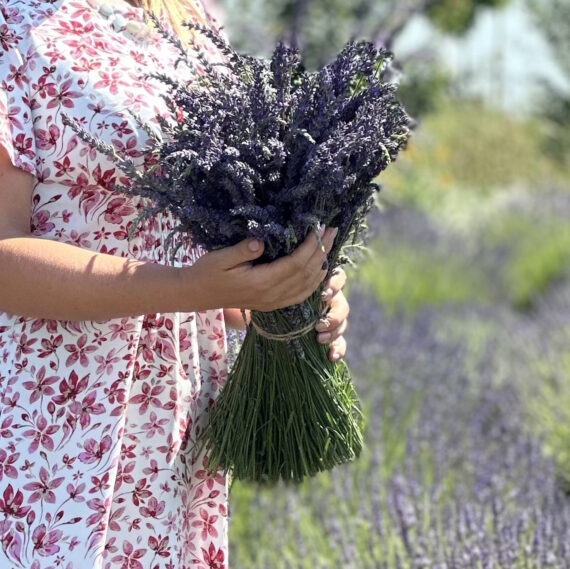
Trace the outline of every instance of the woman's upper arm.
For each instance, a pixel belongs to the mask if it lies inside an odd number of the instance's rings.
[[[33,175],[13,165],[6,150],[0,145],[0,240],[15,235],[30,234],[30,228],[31,199],[35,179]]]
[[[20,48],[24,41],[20,35],[12,34],[14,40],[0,45],[0,239],[12,235],[30,234],[31,200],[37,173],[36,166],[36,147],[30,103],[31,99],[29,94],[27,61],[22,55]],[[0,10],[0,26],[10,31],[10,22],[6,21]]]

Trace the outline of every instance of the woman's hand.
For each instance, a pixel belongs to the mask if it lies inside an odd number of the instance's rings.
[[[324,300],[330,308],[325,319],[320,320],[315,327],[318,333],[317,337],[318,341],[322,343],[331,344],[328,356],[331,361],[337,361],[345,356],[347,345],[343,335],[347,328],[347,318],[350,310],[348,302],[342,291],[346,281],[346,273],[340,268],[335,270],[334,274],[325,285],[323,295]]]
[[[311,232],[302,244],[297,247],[293,253],[269,263],[252,265],[251,261],[261,256],[263,252],[263,243],[253,240],[245,240],[232,247],[210,252],[198,259],[192,266],[185,268],[182,280],[182,289],[194,309],[189,311],[231,307],[246,308],[264,312],[297,304],[307,299],[319,286],[326,276],[326,272],[322,266],[333,245],[337,230],[332,227],[321,232],[321,240],[326,250],[322,251],[315,236]],[[257,244],[257,248],[250,247]]]
[[[346,273],[339,268],[324,286],[324,300],[330,308],[325,321],[319,321],[315,327],[318,333],[317,338],[320,343],[330,344],[328,357],[332,361],[337,361],[345,356],[347,345],[343,335],[347,328],[347,319],[350,309],[348,302],[342,291],[346,282]],[[244,330],[246,327],[240,310],[229,308],[224,310],[225,325],[229,328]],[[250,322],[250,311],[246,309],[246,321]]]

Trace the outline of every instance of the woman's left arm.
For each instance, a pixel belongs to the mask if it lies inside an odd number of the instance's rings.
[[[325,319],[318,322],[315,327],[318,334],[317,337],[319,342],[330,345],[328,356],[330,360],[336,361],[344,357],[346,352],[346,342],[343,335],[347,327],[347,318],[350,310],[348,302],[342,291],[346,282],[346,276],[345,271],[339,268],[334,273],[325,286],[323,296],[325,301],[330,308]],[[224,309],[224,317],[227,328],[244,330],[245,326],[240,309]],[[246,317],[249,323],[249,310],[246,310]]]

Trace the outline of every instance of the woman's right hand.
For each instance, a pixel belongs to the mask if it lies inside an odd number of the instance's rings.
[[[262,242],[251,239],[244,240],[234,246],[206,253],[191,266],[185,269],[183,279],[188,285],[189,295],[195,297],[187,299],[189,306],[195,304],[196,296],[200,299],[199,304],[205,308],[245,308],[260,311],[269,311],[303,302],[316,290],[328,273],[321,268],[333,245],[337,232],[336,228],[327,228],[320,236],[326,251],[321,251],[314,233],[310,233],[302,244],[291,254],[271,262],[253,266],[250,262],[262,255],[264,247]]]

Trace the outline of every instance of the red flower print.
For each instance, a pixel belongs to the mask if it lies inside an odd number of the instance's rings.
[[[103,171],[100,164],[98,164],[93,172],[93,177],[98,186],[110,191],[113,190],[113,186],[116,180],[115,169],[113,168]],[[112,214],[116,204],[121,204],[125,202],[125,198],[115,198],[111,200],[112,204],[110,210]],[[120,219],[120,217],[108,217],[106,215],[104,220],[115,224],[115,220]]]
[[[113,365],[121,361],[119,357],[115,356],[116,349],[112,349],[105,357],[99,355],[95,356],[95,360],[100,364],[95,372],[98,374],[106,373],[108,375],[112,375],[113,371]]]
[[[160,453],[166,453],[166,460],[169,464],[171,461],[173,456],[175,456],[178,450],[180,444],[178,441],[174,441],[173,437],[170,432],[167,438],[167,445],[162,445],[156,448]]]
[[[78,457],[81,462],[88,464],[99,462],[112,446],[112,440],[110,436],[106,435],[99,443],[94,439],[88,439],[84,444],[84,452],[79,453]]]
[[[81,380],[76,372],[72,370],[68,380],[64,379],[61,381],[58,387],[60,394],[52,398],[53,402],[59,405],[63,405],[70,401],[74,401],[78,395],[86,389],[88,385],[89,374],[85,375]]]
[[[124,80],[124,76],[120,72],[116,71],[109,72],[101,71],[97,74],[100,76],[100,80],[95,83],[93,87],[97,89],[108,88],[111,94],[117,95],[118,93],[119,86],[128,86],[128,82]]]
[[[91,234],[88,232],[79,233],[74,229],[70,231],[69,238],[66,242],[70,244],[88,249],[91,247],[91,242],[86,238]]]
[[[227,553],[225,476],[210,476],[191,450],[195,427],[227,378],[223,310],[217,309],[194,313],[165,312],[92,321],[31,318],[0,312],[0,567],[78,569],[113,566],[122,569],[226,568]],[[0,145],[7,148],[18,166],[35,175],[29,222],[31,234],[107,255],[168,265],[161,243],[178,222],[172,214],[158,214],[137,226],[133,239],[127,239],[135,219],[152,200],[118,193],[114,185],[131,183],[111,159],[86,143],[63,120],[63,113],[143,169],[160,168],[159,157],[146,152],[150,137],[129,112],[134,111],[160,136],[163,130],[157,115],[176,121],[176,108],[169,107],[162,96],[169,93],[156,81],[148,80],[143,74],[172,69],[179,52],[158,33],[151,36],[151,49],[143,48],[126,34],[118,33],[85,0],[43,1],[1,0],[0,15],[0,107]],[[178,251],[177,264],[192,265],[205,252],[187,240]],[[124,5],[125,18],[141,19],[141,12]],[[185,74],[191,70],[179,66],[176,73]]]
[[[203,547],[202,550],[204,562],[206,563],[208,568],[213,569],[225,569],[224,558],[224,553],[223,549],[217,549],[212,541],[207,552]]]
[[[87,37],[93,30],[93,24],[89,21],[85,23],[81,22],[77,20],[69,20],[65,18],[61,18],[57,22],[58,27],[53,31],[64,36],[71,36],[76,35],[82,38]]]
[[[71,90],[71,86],[73,85],[73,79],[69,78],[60,85],[52,84],[46,86],[47,95],[52,98],[47,104],[46,108],[57,108],[61,106],[68,108],[72,108],[74,105],[72,98],[77,98],[82,96],[80,91]]]
[[[141,388],[142,393],[132,396],[129,403],[140,405],[139,410],[139,414],[142,415],[146,413],[149,405],[152,405],[158,408],[162,408],[162,403],[159,396],[164,390],[164,385],[156,385],[152,386],[147,382],[143,382]]]
[[[60,551],[58,543],[60,541],[62,534],[61,530],[55,530],[47,531],[46,526],[41,523],[34,531],[32,535],[32,540],[34,544],[34,552],[36,552],[42,556],[50,556]]]
[[[44,235],[50,232],[55,228],[55,224],[50,220],[50,214],[47,210],[43,210],[34,213],[31,219],[31,231],[33,235],[38,236]]]
[[[123,555],[119,555],[112,558],[111,562],[115,563],[122,562],[121,569],[145,569],[139,560],[139,559],[143,557],[145,550],[144,548],[134,550],[133,546],[130,542],[126,541],[123,544]]]
[[[119,123],[117,120],[117,122],[113,122],[112,125],[115,130],[115,132],[119,138],[122,138],[122,136],[132,134],[134,129],[130,128],[129,129],[129,125],[128,121],[124,120]]]
[[[152,495],[149,489],[146,478],[141,478],[143,479],[138,480],[132,493],[132,500],[134,505],[139,506],[141,502],[143,502]]]
[[[86,486],[84,483],[82,483],[77,485],[69,484],[66,486],[66,490],[70,499],[76,502],[81,502],[85,501],[85,497],[82,496]]]
[[[95,498],[86,502],[88,508],[95,511],[95,513],[90,515],[86,520],[87,525],[89,526],[97,524],[106,517],[108,511],[110,507],[110,500],[109,498],[104,501],[99,498]]]
[[[24,89],[24,81],[27,81],[25,73],[24,65],[17,67],[13,65],[10,65],[9,68],[10,73],[7,75],[6,80],[8,82],[12,82],[21,89]]]
[[[36,144],[39,149],[46,150],[50,150],[55,147],[60,137],[60,130],[55,124],[51,124],[47,130],[41,129],[36,130]]]
[[[73,414],[75,419],[79,419],[80,424],[83,429],[86,429],[91,423],[91,415],[100,415],[104,413],[105,409],[103,403],[96,403],[97,393],[98,392],[94,391],[84,397],[81,402],[77,401],[72,402],[69,407],[71,414]]]
[[[142,425],[142,429],[146,431],[146,437],[151,438],[155,437],[157,433],[162,436],[166,435],[163,427],[168,424],[169,420],[170,419],[166,418],[158,419],[157,414],[153,411],[151,411],[150,416],[150,420]]]
[[[63,347],[71,354],[66,360],[65,365],[69,367],[79,360],[80,364],[84,367],[88,367],[89,361],[86,354],[97,350],[96,346],[91,346],[87,345],[87,334],[81,335],[76,344],[67,344]]]
[[[35,428],[29,429],[22,433],[24,437],[31,438],[32,442],[28,448],[28,452],[31,453],[35,452],[41,443],[43,448],[49,451],[54,451],[54,442],[51,436],[61,428],[57,425],[48,425],[47,419],[42,415],[38,415],[35,425]]]
[[[8,455],[4,450],[0,448],[0,481],[2,481],[4,475],[15,480],[18,476],[18,472],[13,465],[18,459],[21,453],[16,453]]]
[[[155,496],[151,497],[146,505],[141,507],[140,510],[141,515],[145,517],[157,518],[164,512],[165,506],[164,500],[159,502]]]
[[[0,500],[0,510],[4,515],[5,517],[24,518],[31,508],[30,506],[22,506],[23,498],[23,493],[19,490],[14,494],[14,489],[10,483],[4,490],[4,491]]]
[[[132,475],[136,465],[136,461],[132,461],[124,465],[121,463],[119,464],[116,478],[115,483],[115,491],[119,489],[123,483],[128,484],[132,484],[136,481]]]
[[[50,386],[59,380],[58,376],[45,376],[46,372],[45,366],[42,366],[37,373],[34,381],[27,381],[22,384],[25,389],[31,392],[29,400],[31,404],[41,398],[40,397],[53,395],[56,391]]]
[[[143,469],[143,473],[148,476],[150,476],[150,481],[152,482],[157,479],[160,469],[159,469],[157,461],[155,459],[151,459],[150,464],[150,466]]]
[[[216,328],[218,327],[214,326],[209,336],[208,336],[210,340],[215,341],[220,349],[224,349],[225,336],[224,331],[220,328]]]
[[[225,385],[227,378],[228,373],[227,373],[226,369],[217,370],[216,368],[211,367],[209,374],[209,381],[211,386],[213,390],[219,390]]]
[[[214,526],[214,524],[217,520],[219,516],[217,515],[209,515],[207,509],[201,508],[199,512],[202,521],[194,521],[191,527],[202,528],[201,535],[202,540],[206,540],[208,535],[212,537],[217,537],[218,533]]]
[[[36,338],[32,338],[28,340],[28,337],[26,333],[22,333],[19,339],[18,344],[16,348],[16,360],[19,360],[22,354],[30,354],[34,352],[31,346],[39,340]]]
[[[54,504],[56,500],[55,494],[52,490],[60,486],[65,479],[64,477],[58,477],[51,480],[50,479],[48,471],[43,467],[41,467],[38,481],[25,484],[23,487],[26,490],[33,492],[28,500],[29,503],[33,503],[40,500]]]
[[[128,340],[128,335],[134,332],[136,328],[135,324],[128,319],[124,318],[120,320],[120,324],[111,323],[110,328],[113,332],[110,339],[114,340],[118,337],[122,340]]]
[[[61,345],[63,341],[63,337],[60,333],[56,338],[52,334],[49,339],[47,338],[42,338],[41,343],[43,349],[40,351],[38,351],[38,357],[42,358],[46,358],[53,354],[57,352],[57,350]]]
[[[157,537],[149,536],[148,543],[149,548],[161,557],[170,557],[169,544],[169,536],[163,537],[159,534]]]

